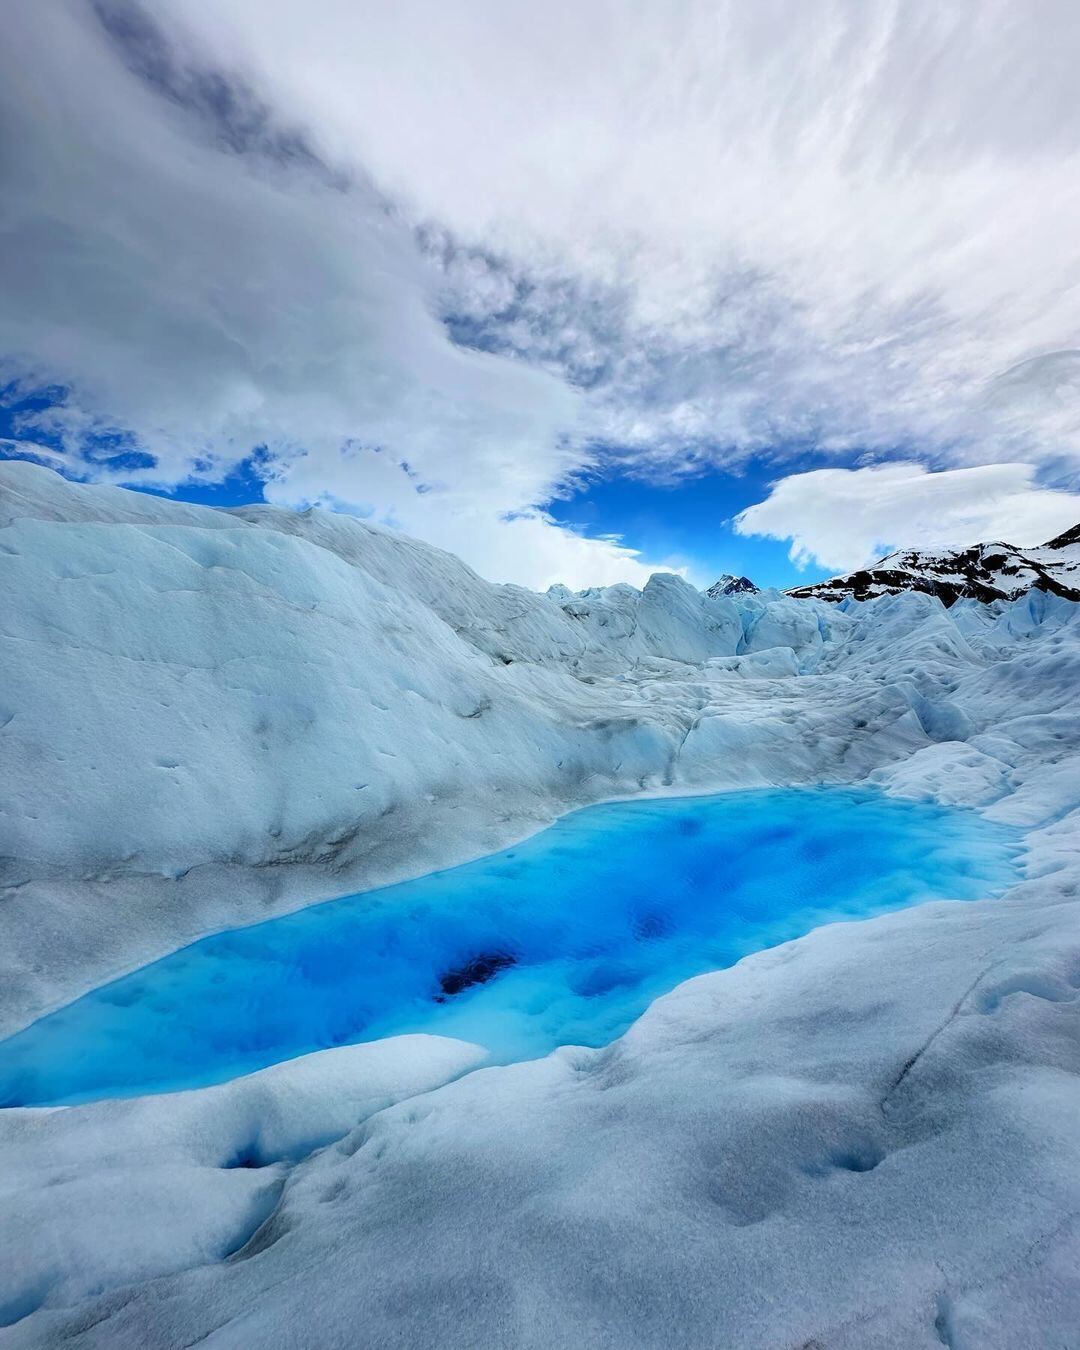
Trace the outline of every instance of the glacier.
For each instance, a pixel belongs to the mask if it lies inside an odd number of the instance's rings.
[[[196,1092],[0,1112],[0,1343],[15,1346],[625,1346],[1071,1346],[1080,1315],[1080,761],[1080,605],[1039,589],[988,604],[910,591],[841,604],[762,591],[708,596],[674,575],[581,593],[489,585],[448,554],[356,518],[259,506],[225,512],[65,480],[33,464],[0,464],[3,679],[0,683],[0,1034],[9,1035],[82,994],[206,934],[497,852],[591,802],[807,784],[862,785],[916,800],[968,807],[1024,836],[1025,876],[1000,899],[934,903],[855,923],[837,923],[678,985],[606,1048],[567,1047],[528,1063],[485,1067],[481,1048],[446,1036],[408,1036],[322,1051]]]

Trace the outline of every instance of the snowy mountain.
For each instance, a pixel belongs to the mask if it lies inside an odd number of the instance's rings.
[[[607,798],[816,783],[860,784],[979,811],[1024,841],[1024,879],[998,900],[929,903],[873,920],[832,924],[677,987],[610,1046],[473,1072],[485,1052],[459,1040],[419,1035],[327,1050],[201,1090],[60,1108],[0,1110],[0,1300],[4,1345],[23,1348],[394,1346],[644,1346],[679,1345],[879,1347],[1067,1345],[1080,1318],[1080,715],[1080,606],[1069,597],[1075,537],[1022,554],[999,545],[937,559],[883,559],[906,583],[843,605],[768,593],[702,594],[676,576],[576,593],[492,585],[440,550],[352,518],[258,506],[228,513],[65,480],[29,464],[0,465],[0,1032],[13,1032],[44,1012],[203,935],[464,860],[518,841],[574,807]],[[961,595],[969,567],[978,584],[1024,591],[990,606]]]
[[[1073,600],[1080,600],[1080,524],[1039,548],[1022,550],[1001,542],[979,544],[968,548],[935,553],[915,551],[898,552],[885,556],[871,567],[811,585],[793,588],[786,593],[794,597],[839,601],[848,598],[863,600],[882,595],[914,590],[937,596],[947,607],[964,597],[986,602],[1015,598],[1034,588]]]
[[[748,577],[725,573],[711,586],[706,591],[707,595],[714,598],[747,593],[756,593],[759,589]]]

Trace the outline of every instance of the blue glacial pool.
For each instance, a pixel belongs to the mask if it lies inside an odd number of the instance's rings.
[[[690,976],[732,965],[742,957],[832,921],[870,916],[932,899],[971,899],[1000,894],[1018,875],[1018,836],[969,812],[886,797],[870,790],[809,788],[611,803],[580,810],[509,850],[404,883],[319,904],[260,924],[214,934],[89,993],[0,1043],[0,1105],[56,1104],[209,1085],[313,1050],[408,1032],[429,1032],[479,1042],[504,1062],[540,1056],[563,1044],[601,1046],[619,1035],[655,998]]]

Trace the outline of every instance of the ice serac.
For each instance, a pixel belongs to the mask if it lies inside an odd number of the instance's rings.
[[[847,599],[865,600],[880,595],[914,590],[937,596],[947,607],[963,597],[989,603],[996,600],[1013,599],[1035,589],[1075,601],[1080,600],[1080,524],[1037,549],[1019,549],[1007,543],[982,543],[963,549],[938,552],[905,551],[887,555],[870,567],[810,585],[790,589],[787,594],[795,597],[840,601]]]
[[[0,465],[0,1029],[11,1032],[53,1006],[207,932],[496,850],[574,806],[605,797],[814,782],[856,783],[975,808],[1025,833],[1028,878],[999,901],[928,905],[864,923],[838,924],[678,987],[610,1047],[473,1073],[475,1047],[429,1038],[334,1051],[199,1093],[0,1114],[0,1338],[10,1347],[388,1347],[816,1346],[843,1349],[1072,1347],[1080,1317],[1080,606],[1075,602],[1076,532],[1024,553],[999,546],[889,565],[904,581],[839,592],[844,605],[765,592],[709,597],[674,577],[577,593],[492,586],[441,551],[354,519],[256,506],[229,513],[69,482],[32,465]]]

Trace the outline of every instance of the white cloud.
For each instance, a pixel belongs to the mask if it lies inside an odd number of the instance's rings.
[[[1068,473],[1080,470],[1080,399],[1052,407],[995,378],[1023,361],[1073,346],[1080,323],[1080,32],[1072,0],[1041,0],[1034,11],[1011,0],[820,0],[686,0],[598,5],[465,0],[321,0],[317,22],[294,0],[173,0],[170,8],[250,70],[341,159],[362,162],[416,217],[438,221],[466,241],[506,254],[536,280],[574,277],[611,291],[607,326],[581,313],[509,315],[507,339],[518,351],[602,348],[604,374],[585,404],[592,431],[630,447],[635,460],[658,470],[692,447],[723,462],[792,441],[883,451],[902,444],[951,459],[1054,459]],[[497,285],[489,304],[506,304]]]
[[[1004,463],[930,473],[919,463],[895,462],[856,469],[825,469],[789,476],[774,483],[767,499],[742,511],[735,519],[736,532],[791,541],[790,557],[802,566],[813,561],[835,571],[851,571],[897,548],[942,548],[998,539],[1021,547],[1038,545],[1080,521],[1080,495],[1036,486],[1032,464]]]
[[[272,499],[297,503],[328,497],[449,545],[496,579],[585,585],[599,575],[642,583],[650,570],[629,550],[564,531],[534,509],[588,457],[571,443],[580,398],[562,379],[519,362],[454,346],[432,312],[436,279],[408,231],[360,177],[343,189],[258,108],[232,113],[251,145],[223,148],[214,130],[124,68],[88,9],[23,3],[7,20],[19,40],[5,43],[0,93],[7,145],[0,219],[0,348],[7,377],[70,387],[67,402],[26,427],[62,436],[69,466],[94,476],[172,485],[191,476],[216,479],[259,444],[269,449]],[[117,429],[158,460],[154,468],[113,470],[87,444]],[[242,99],[245,91],[218,86],[212,97]]]
[[[800,449],[917,455],[931,467],[1038,464],[1042,479],[1068,485],[1080,472],[1080,399],[1074,336],[1080,329],[1080,34],[1071,0],[1042,0],[1035,14],[1011,0],[820,0],[688,0],[583,6],[576,0],[319,0],[166,0],[152,7],[161,43],[126,0],[14,0],[0,57],[0,107],[6,138],[0,213],[0,372],[69,386],[68,407],[52,421],[76,460],[89,433],[118,428],[159,460],[144,479],[218,478],[256,445],[268,446],[273,500],[343,502],[452,548],[490,576],[528,582],[644,579],[650,568],[616,542],[578,537],[545,517],[544,503],[599,454],[654,478],[762,456],[782,468]],[[484,336],[487,353],[454,346],[437,316],[448,302]],[[854,552],[845,520],[807,552],[834,559]],[[416,242],[418,225],[447,245],[424,256]],[[992,475],[965,480],[973,493],[998,482]]]

